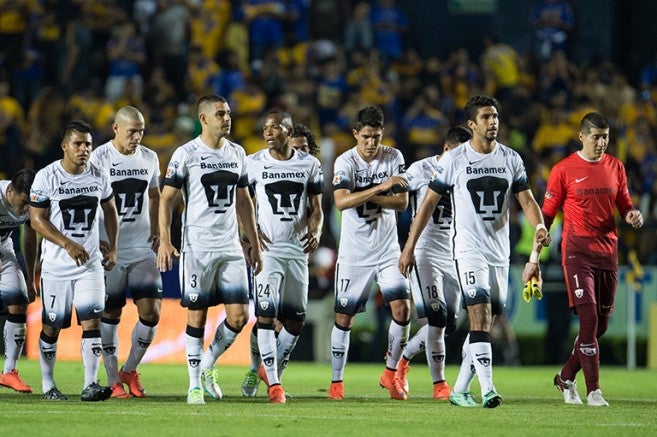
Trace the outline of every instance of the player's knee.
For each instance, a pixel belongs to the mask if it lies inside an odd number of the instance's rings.
[[[447,319],[447,312],[443,307],[438,311],[432,311],[427,314],[427,320],[429,325],[434,327],[441,328],[445,328]]]
[[[285,328],[291,335],[298,336],[300,335],[302,331],[305,324],[304,321],[292,320],[287,320],[283,323]]]

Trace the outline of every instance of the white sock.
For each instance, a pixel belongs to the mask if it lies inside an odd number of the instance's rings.
[[[278,372],[278,377],[281,381],[282,374],[286,367],[289,361],[290,356],[296,345],[299,337],[291,334],[283,327],[279,333],[277,340],[277,350]]]
[[[492,379],[493,374],[492,369],[493,362],[492,361],[492,347],[490,341],[482,341],[472,342],[472,337],[471,335],[470,352],[481,388],[482,397],[492,390],[495,390]]]
[[[208,369],[213,367],[219,356],[231,346],[235,339],[238,333],[229,328],[229,327],[224,320],[216,329],[214,338],[208,348],[203,354],[201,362],[201,369]]]
[[[17,361],[21,354],[25,343],[26,326],[26,322],[17,323],[6,320],[4,327],[5,360],[3,373],[8,373],[16,368]]]
[[[444,328],[426,325],[427,329],[426,346],[426,356],[430,371],[433,383],[440,381],[445,381],[444,368],[445,370],[445,351]]]
[[[405,356],[410,362],[414,356],[421,352],[425,351],[426,347],[426,336],[428,325],[425,324],[417,331],[415,335],[408,340],[406,347],[403,352],[404,358]]]
[[[398,324],[395,320],[391,320],[388,333],[388,337],[389,341],[388,346],[388,353],[386,359],[386,367],[390,369],[397,369],[397,365],[408,340],[410,329],[410,322],[403,325]]]
[[[469,346],[469,333],[464,340],[462,351],[462,360],[458,375],[455,383],[453,389],[454,392],[469,392],[471,383],[476,374]]]
[[[185,337],[185,346],[189,379],[189,389],[201,387],[200,377],[201,369],[200,365],[203,352],[203,337],[197,337],[189,334],[190,328],[189,325]],[[193,330],[196,328],[191,328]]]
[[[54,369],[56,360],[57,344],[56,338],[54,343],[48,343],[41,338],[39,339],[40,359],[40,364],[42,379],[42,389],[44,394],[46,393],[56,386],[54,379]]]
[[[258,338],[256,334],[257,332],[257,326],[253,325],[251,333],[250,338],[251,370],[256,372],[262,363],[258,343]]]
[[[143,358],[155,335],[157,327],[157,325],[153,326],[144,325],[140,319],[134,327],[132,334],[132,340],[130,352],[127,360],[123,367],[123,371],[128,372],[134,371],[140,363]]]
[[[84,388],[97,381],[98,373],[102,351],[102,344],[99,330],[91,330],[89,331],[84,331],[81,341],[81,352],[84,369]]]
[[[334,326],[331,333],[332,370],[332,381],[342,381],[347,360],[350,340],[350,330],[342,330],[335,326]]]
[[[257,336],[259,349],[263,366],[266,373],[269,385],[277,384],[279,383],[278,372],[276,337],[273,325],[266,328],[258,328],[258,332]]]
[[[108,381],[108,385],[111,386],[121,381],[118,374],[118,320],[114,323],[108,323],[102,320],[100,328],[103,359]]]

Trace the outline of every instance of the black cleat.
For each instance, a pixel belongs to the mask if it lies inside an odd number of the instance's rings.
[[[99,401],[103,401],[109,398],[112,392],[110,387],[100,386],[97,382],[93,382],[86,387],[82,392],[81,397],[81,401],[92,401],[90,402]]]
[[[69,399],[63,394],[60,391],[57,387],[52,387],[48,392],[44,393],[44,399],[54,401],[65,401]]]

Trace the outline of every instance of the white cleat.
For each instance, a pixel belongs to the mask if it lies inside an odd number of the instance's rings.
[[[203,390],[199,387],[194,387],[188,391],[187,398],[187,404],[194,405],[201,405],[205,404],[203,396]]]
[[[603,406],[609,406],[608,402],[605,400],[600,389],[596,389],[588,394],[587,399],[587,404],[590,406],[594,406],[598,407]]]
[[[218,371],[212,368],[202,370],[201,375],[201,383],[205,392],[213,399],[218,400],[222,400],[222,391],[217,381]]]
[[[576,385],[576,381],[565,380],[561,379],[561,374],[556,374],[554,380],[554,384],[563,394],[564,400],[566,404],[570,404],[581,405],[582,401],[578,393]]]

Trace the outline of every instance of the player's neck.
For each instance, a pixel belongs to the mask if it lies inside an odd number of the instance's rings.
[[[86,167],[86,163],[81,165],[78,165],[64,158],[60,162],[63,169],[68,173],[74,175],[78,175],[83,173]]]
[[[288,143],[287,145],[281,148],[270,148],[269,151],[271,157],[276,160],[284,161],[289,160],[293,156],[294,150]]]
[[[123,155],[128,156],[133,154],[137,151],[130,151],[129,149],[119,146],[117,142],[114,139],[110,141],[110,143],[115,150],[119,153]]]
[[[471,146],[477,153],[487,154],[492,152],[495,148],[497,143],[496,140],[488,140],[484,138],[474,138],[469,141]]]
[[[225,142],[225,137],[220,137],[214,138],[209,134],[203,131],[200,136],[203,143],[208,147],[212,149],[220,149],[224,146]]]

